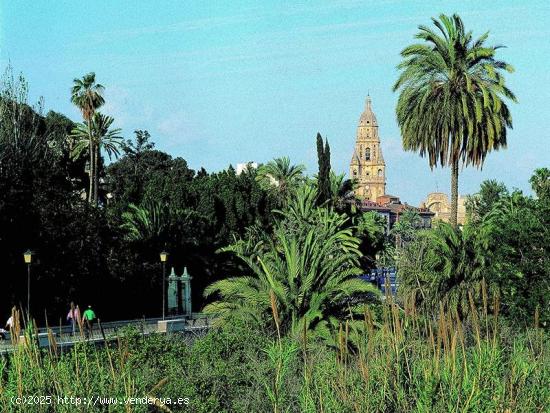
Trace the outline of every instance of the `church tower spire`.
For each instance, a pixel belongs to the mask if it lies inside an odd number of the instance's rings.
[[[385,164],[382,153],[378,131],[378,125],[376,117],[372,109],[372,101],[368,95],[365,104],[365,108],[359,119],[357,130],[355,147],[350,166],[350,178],[355,180],[357,185],[355,192],[355,196],[360,199],[374,201],[380,196],[385,195]]]

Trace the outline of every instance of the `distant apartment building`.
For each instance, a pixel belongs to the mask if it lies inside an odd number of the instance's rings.
[[[378,197],[376,201],[362,200],[357,200],[357,206],[362,212],[374,211],[386,218],[386,233],[388,234],[395,224],[398,221],[405,211],[413,211],[417,213],[421,220],[420,225],[421,228],[430,228],[435,214],[427,208],[415,207],[406,203],[402,203],[398,197],[388,194]]]
[[[246,163],[238,163],[236,167],[236,175],[239,175],[244,172],[250,169],[257,169],[258,167],[258,163],[256,162],[248,162]]]

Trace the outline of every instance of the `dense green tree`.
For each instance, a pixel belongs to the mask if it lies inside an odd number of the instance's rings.
[[[388,247],[388,238],[386,234],[387,223],[385,218],[376,212],[370,211],[365,213],[361,213],[356,221],[356,236],[361,240],[360,247],[363,257],[363,268],[366,270],[376,267],[377,256],[384,253],[384,252]]]
[[[456,14],[451,17],[441,15],[439,20],[432,19],[436,30],[426,26],[419,26],[419,33],[415,36],[425,42],[408,46],[401,53],[403,60],[398,67],[401,73],[393,88],[400,91],[396,112],[404,149],[419,152],[421,156],[428,156],[430,168],[438,165],[451,167],[451,223],[456,227],[457,221],[459,163],[481,167],[488,153],[506,146],[507,128],[512,128],[512,116],[503,98],[516,101],[514,94],[506,87],[502,71],[512,72],[512,67],[506,63],[496,59],[496,51],[502,46],[485,46],[488,32],[474,40],[471,32],[466,31],[461,18]]]
[[[391,234],[394,238],[397,246],[400,247],[412,241],[415,237],[419,229],[422,229],[422,220],[418,212],[412,209],[406,209],[399,215],[398,219],[393,226],[391,230]]]
[[[485,257],[490,263],[488,275],[499,288],[502,298],[503,312],[510,317],[527,324],[531,324],[536,311],[540,313],[540,319],[546,326],[550,325],[550,266],[550,210],[548,201],[541,199],[532,199],[516,191],[502,198],[486,216],[477,229],[484,234],[486,242],[486,252]]]
[[[329,177],[329,196],[328,200],[330,205],[333,206],[340,211],[348,210],[355,199],[353,192],[355,188],[354,181],[345,178],[345,174],[336,174],[334,171],[330,170]],[[319,193],[319,178],[317,174],[312,179],[308,179],[307,182],[314,186],[318,195]]]
[[[158,252],[165,248],[171,253],[169,265],[181,272],[186,265],[194,278],[193,284],[194,302],[200,305],[203,288],[227,272],[233,271],[241,265],[231,254],[216,252],[244,234],[248,228],[255,225],[266,230],[271,226],[271,211],[275,205],[274,200],[261,188],[256,179],[256,171],[252,169],[237,175],[232,167],[218,173],[210,174],[203,170],[197,174],[188,168],[184,159],[172,157],[154,149],[143,150],[139,160],[139,168],[141,176],[141,191],[129,191],[135,171],[134,162],[127,154],[108,167],[108,180],[112,196],[109,209],[113,225],[118,225],[125,239],[128,254],[135,256],[138,262],[147,263],[140,267],[131,262],[134,283],[160,291]],[[132,203],[128,203],[130,196],[134,197]]]
[[[66,313],[66,307],[71,299],[94,302],[101,310],[109,301],[108,295],[115,290],[105,286],[113,286],[112,274],[107,270],[107,261],[115,244],[109,231],[103,212],[90,209],[80,198],[81,191],[85,187],[82,164],[73,162],[70,157],[70,147],[65,135],[75,126],[70,120],[54,111],[42,117],[40,104],[33,107],[27,104],[27,85],[23,77],[15,78],[7,72],[1,90],[0,111],[0,259],[2,263],[3,287],[6,295],[0,303],[0,311],[3,318],[12,304],[19,306],[26,294],[26,279],[22,256],[23,251],[30,248],[35,252],[31,282],[31,297],[33,313],[39,324],[44,324],[44,313],[48,313],[49,321],[58,325],[60,315]],[[105,289],[102,300],[97,300],[100,285]]]
[[[110,164],[106,169],[106,177],[110,200],[110,209],[114,211],[115,215],[120,215],[130,203],[140,204],[146,196],[150,198],[149,192],[153,190],[152,183],[157,183],[161,180],[163,176],[171,174],[176,163],[171,156],[163,152],[153,149],[143,150],[136,156],[127,153],[123,147],[123,156],[116,161]],[[188,175],[192,176],[193,172],[185,166],[186,171],[184,182],[188,182]]]
[[[550,201],[550,169],[546,168],[539,168],[535,170],[534,174],[529,181],[532,185],[532,189],[540,200],[545,200]]]
[[[99,150],[103,149],[108,155],[110,159],[119,155],[122,143],[119,134],[122,129],[111,129],[114,118],[101,114],[100,112],[96,112],[88,124],[80,123],[72,131],[70,137],[75,140],[72,152],[73,158],[77,159],[87,148],[90,143],[90,136],[94,144]],[[95,168],[97,168],[98,160],[96,159],[96,163]]]
[[[548,327],[550,321],[549,303],[550,297],[550,242],[550,207],[545,199],[528,197],[517,191],[511,193],[502,185],[490,181],[483,184],[476,200],[479,213],[460,230],[440,222],[433,230],[419,230],[411,241],[398,251],[397,257],[400,281],[400,292],[406,297],[412,294],[416,299],[417,304],[424,305],[435,311],[440,301],[464,314],[470,309],[469,292],[477,305],[481,304],[479,296],[484,281],[489,299],[496,294],[500,297],[500,311],[507,317],[523,325],[532,325],[534,316],[538,313],[538,322]]]
[[[93,116],[85,123],[77,124],[69,136],[73,141],[72,155],[73,159],[79,159],[81,155],[92,148],[96,152],[90,160],[94,164],[90,164],[89,170],[93,181],[92,188],[93,192],[92,201],[92,205],[97,206],[99,198],[101,155],[102,150],[106,152],[110,158],[119,156],[122,137],[118,134],[122,131],[119,129],[111,129],[114,119],[99,112],[95,112]]]
[[[489,213],[502,198],[508,195],[508,191],[505,185],[494,180],[488,180],[481,184],[479,192],[467,198],[466,203],[466,210],[469,220],[474,221],[479,221]]]

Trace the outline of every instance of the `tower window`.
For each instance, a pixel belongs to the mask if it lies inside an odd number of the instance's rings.
[[[378,169],[378,176],[381,177],[382,177],[383,172],[382,169]]]
[[[370,148],[366,148],[365,154],[365,158],[366,160],[370,160],[371,156],[370,158]]]

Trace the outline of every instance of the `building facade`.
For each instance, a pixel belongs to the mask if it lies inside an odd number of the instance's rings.
[[[243,163],[237,163],[236,168],[236,175],[239,175],[244,172],[249,171],[252,169],[256,169],[258,168],[258,164],[257,162],[249,161],[251,162]]]
[[[450,222],[450,215],[451,207],[449,198],[446,193],[435,192],[428,194],[427,198],[420,207],[427,208],[435,214],[435,219],[447,222]],[[458,225],[464,225],[466,218],[466,212],[465,203],[466,197],[462,196],[458,196],[457,221]]]
[[[436,214],[425,207],[415,207],[406,203],[402,203],[399,197],[391,195],[384,195],[377,198],[376,202],[367,200],[356,200],[356,207],[360,210],[364,212],[374,211],[386,219],[386,226],[385,230],[387,235],[389,235],[395,223],[399,221],[401,216],[407,211],[412,211],[419,215],[418,228],[430,228],[432,225],[432,220]]]
[[[361,200],[376,201],[377,198],[385,194],[386,187],[385,172],[385,164],[380,143],[377,120],[372,108],[372,103],[369,95],[366,100],[365,108],[360,117],[357,129],[355,146],[350,165],[350,170],[349,174],[350,178],[356,181],[355,197]]]

